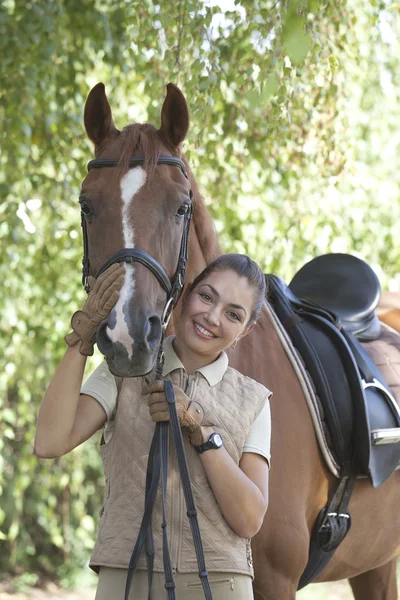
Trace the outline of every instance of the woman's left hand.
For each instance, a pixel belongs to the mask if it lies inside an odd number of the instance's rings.
[[[177,412],[181,427],[189,432],[191,444],[195,446],[201,445],[204,442],[201,424],[204,420],[204,410],[199,402],[190,400],[181,388],[174,385]],[[147,385],[142,390],[142,395],[149,395],[148,403],[150,415],[154,422],[158,422],[169,421],[169,416],[163,381],[159,380]]]

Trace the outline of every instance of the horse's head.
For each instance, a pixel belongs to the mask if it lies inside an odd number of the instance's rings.
[[[103,84],[98,84],[91,90],[85,106],[84,119],[86,131],[95,146],[95,160],[90,162],[88,175],[83,182],[80,199],[85,243],[84,280],[103,271],[114,262],[124,263],[126,272],[125,280],[118,302],[107,319],[100,326],[97,333],[98,348],[105,356],[111,371],[116,375],[126,377],[146,374],[154,368],[162,333],[163,319],[173,306],[171,298],[179,295],[185,260],[185,236],[187,236],[192,208],[191,184],[187,174],[186,163],[182,160],[180,146],[187,133],[189,122],[188,108],[184,96],[176,86],[169,83],[161,114],[161,126],[158,130],[151,125],[132,124],[120,131],[115,127]]]

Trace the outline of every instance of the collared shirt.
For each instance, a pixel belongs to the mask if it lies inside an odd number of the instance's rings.
[[[118,391],[115,378],[110,372],[105,360],[87,379],[81,390],[81,394],[89,395],[98,401],[106,412],[107,420],[104,429],[104,436],[106,443],[110,440],[114,427],[114,420],[117,403]],[[270,405],[267,401],[253,423],[243,448],[243,452],[251,452],[262,455],[270,464],[270,449],[271,427]],[[228,358],[226,353],[222,351],[218,358],[212,363],[195,370],[202,374],[211,387],[217,386],[223,378],[228,367]],[[164,340],[164,358],[163,375],[167,376],[173,371],[179,369],[185,369],[173,347],[174,336],[170,336]]]
[[[204,376],[211,387],[217,385],[222,379],[227,369],[229,364],[227,355],[223,350],[217,359],[210,364],[195,370],[199,372]],[[164,356],[163,375],[164,377],[168,375],[173,371],[177,369],[183,369],[185,372],[185,368],[175,351],[173,344],[176,336],[170,336],[164,340]]]

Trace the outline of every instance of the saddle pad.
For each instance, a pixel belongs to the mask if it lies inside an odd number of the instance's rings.
[[[387,325],[382,323],[382,329],[379,339],[369,342],[362,343],[362,345],[378,367],[383,377],[389,386],[394,397],[400,407],[400,334]]]

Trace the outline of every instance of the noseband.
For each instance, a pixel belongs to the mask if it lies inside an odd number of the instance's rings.
[[[190,187],[189,193],[190,205],[184,216],[184,224],[178,263],[174,276],[170,280],[165,270],[153,257],[143,250],[131,248],[123,248],[114,253],[104,262],[95,275],[96,279],[112,264],[125,262],[129,263],[138,262],[150,270],[160,283],[167,295],[167,299],[162,318],[162,326],[165,328],[174,307],[177,303],[184,287],[186,272],[186,264],[188,256],[188,243],[190,223],[193,213],[192,199],[193,193]],[[89,249],[85,212],[81,209],[81,221],[83,237],[82,284],[88,294],[90,290],[88,279],[90,274]],[[177,157],[169,156],[160,156],[156,163],[161,165],[165,164],[179,167],[185,177],[189,181],[186,167],[183,161]],[[88,163],[87,170],[112,167],[118,166],[118,159],[105,159],[93,159]],[[131,167],[143,165],[145,161],[144,157],[132,157],[129,162]]]

